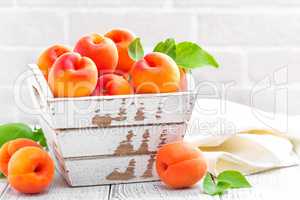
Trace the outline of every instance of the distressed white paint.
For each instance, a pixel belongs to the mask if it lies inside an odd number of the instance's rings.
[[[148,154],[151,152],[142,152],[142,155],[133,155],[138,151],[140,147],[147,148],[154,153],[163,140],[159,131],[160,130],[165,127],[168,131],[164,134],[168,135],[166,142],[171,141],[180,140],[183,133],[184,124],[180,125],[166,126],[156,126],[149,128],[149,137],[144,145],[142,145],[144,139],[143,136],[145,132],[143,127],[128,127],[129,128],[135,128],[133,133],[138,136],[136,139],[132,139],[132,145],[134,152],[126,151],[126,147],[124,154],[133,154],[128,156],[121,156],[113,155],[117,150],[121,140],[125,140],[125,148],[126,146],[126,137],[128,133],[128,129],[121,137],[122,132],[108,131],[116,128],[94,128],[90,135],[89,129],[52,130],[43,119],[40,123],[45,133],[52,154],[56,159],[56,166],[71,186],[97,185],[124,182],[132,182],[143,181],[158,180],[155,170],[154,156]],[[107,176],[115,170],[115,169],[120,172],[125,172],[128,167],[130,162],[134,164],[132,178],[117,180],[107,180]],[[142,177],[148,168],[150,170],[153,176],[149,177]],[[71,144],[65,141],[71,138]],[[102,133],[103,129],[110,132],[106,133]],[[154,130],[158,130],[158,132],[151,132]]]
[[[158,176],[155,169],[155,164],[154,160],[155,155],[138,155],[136,156],[107,157],[105,158],[89,158],[77,160],[65,160],[65,168],[66,168],[70,183],[73,186],[97,185],[104,184],[120,183],[137,182],[146,181],[159,180]],[[152,176],[148,177],[143,177],[149,169]],[[114,174],[115,179],[109,178],[112,173]]]
[[[47,134],[51,133],[55,138],[56,143],[60,150],[61,156],[65,158],[72,157],[90,156],[109,155],[139,154],[145,154],[155,152],[158,147],[162,145],[162,142],[166,143],[181,140],[186,128],[186,123],[169,125],[166,124],[158,126],[157,125],[139,126],[124,127],[104,128],[69,129],[65,130],[57,130],[51,129],[45,120],[41,120],[40,124]],[[123,146],[127,147],[127,151],[121,149]]]
[[[189,121],[195,100],[195,92],[183,92],[154,94],[144,94],[109,96],[78,97],[76,98],[54,98],[43,75],[36,65],[30,65],[34,78],[34,82],[30,81],[30,89],[33,85],[35,89],[35,96],[37,96],[39,104],[43,107],[43,112],[52,127],[56,129],[71,128],[97,127],[97,124],[93,123],[94,116],[105,117],[113,120],[107,126],[139,125],[169,123],[180,123]],[[139,112],[142,112],[143,116],[141,119],[141,117]],[[191,86],[193,81],[189,81]],[[122,116],[120,116],[120,112],[123,112]]]
[[[154,169],[154,157],[150,158],[149,152],[155,153],[157,147],[164,143],[180,140],[185,132],[186,124],[161,125],[157,126],[138,126],[106,128],[73,129],[55,130],[50,127],[45,120],[40,119],[40,124],[44,131],[52,154],[56,159],[57,166],[60,172],[71,186],[97,185],[123,182],[133,182],[142,181],[159,180]],[[131,160],[135,162],[133,178],[118,180],[108,180],[105,178],[117,168],[120,173],[125,172]],[[133,154],[130,156],[120,156],[114,155],[122,141],[125,143],[125,147],[128,145],[127,137],[130,130],[134,135],[131,142],[133,153],[125,149],[124,154]],[[142,177],[145,172],[150,167],[153,177]],[[148,152],[139,152],[140,148],[146,148]],[[146,130],[148,130],[149,138],[144,138]],[[144,154],[142,155],[134,155],[135,154]]]

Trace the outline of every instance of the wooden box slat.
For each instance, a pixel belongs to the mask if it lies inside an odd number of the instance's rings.
[[[104,184],[137,182],[144,181],[148,181],[159,180],[158,176],[155,169],[155,154],[151,154],[147,155],[123,156],[116,157],[93,158],[82,160],[65,160],[65,167],[67,171],[69,181],[72,186],[99,185],[99,183]]]
[[[143,126],[132,126],[108,128],[93,128],[79,129],[57,130],[51,129],[47,122],[42,121],[41,124],[44,130],[49,133],[55,135],[54,141],[60,149],[61,153],[64,158],[69,158],[91,156],[112,155],[117,156],[155,153],[158,147],[171,142],[181,140],[187,127],[185,123],[177,124],[167,124]]]

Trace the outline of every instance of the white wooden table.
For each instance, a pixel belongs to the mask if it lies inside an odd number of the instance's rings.
[[[221,196],[210,196],[202,193],[201,183],[192,188],[181,190],[173,190],[166,188],[161,182],[151,182],[132,184],[125,184],[101,186],[69,188],[62,178],[58,174],[49,190],[49,191],[36,195],[24,195],[13,190],[7,183],[5,179],[0,179],[0,199],[3,200],[30,200],[80,200],[110,200],[108,199],[119,200],[127,199],[134,200],[174,200],[178,199],[199,200],[212,200],[216,199],[227,200],[300,200],[300,166],[281,169],[271,171],[250,176],[247,178],[253,186],[251,189],[246,189],[232,190]]]

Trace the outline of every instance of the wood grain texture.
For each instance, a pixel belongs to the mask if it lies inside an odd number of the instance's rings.
[[[61,200],[81,200],[85,199],[92,200],[107,200],[109,195],[110,186],[103,186],[83,187],[79,188],[81,187],[72,188],[67,185],[61,177],[57,174],[56,173],[55,179],[48,191],[45,192],[40,194],[32,195],[28,195],[20,193],[9,187],[7,189],[3,195],[1,199],[6,200]]]
[[[300,170],[300,166],[292,167],[278,169],[253,175],[247,177],[253,188],[247,189],[241,189],[231,190],[224,194],[221,198],[223,200],[270,200],[295,200],[299,199],[299,190]]]
[[[201,184],[196,185],[192,188],[180,190],[173,190],[168,188],[160,182],[146,182],[148,183],[130,184],[124,184],[112,185],[110,199],[113,200],[128,200],[126,199],[135,200],[183,200],[181,199],[188,200],[219,200],[218,196],[213,197],[202,193]]]

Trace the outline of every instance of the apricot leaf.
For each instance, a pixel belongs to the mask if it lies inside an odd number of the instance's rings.
[[[207,173],[204,179],[203,184],[203,188],[204,192],[210,195],[222,195],[225,191],[229,189],[246,188],[251,187],[250,183],[247,180],[244,175],[237,171],[229,170],[223,172],[217,177],[214,180],[213,177],[210,173]]]
[[[159,42],[154,48],[153,52],[160,52],[166,54],[175,60],[176,58],[176,43],[174,39],[173,38],[169,38],[164,41]]]
[[[0,125],[0,147],[5,143],[12,140],[19,138],[25,138],[33,140],[40,143],[42,146],[47,147],[46,139],[45,139],[43,131],[40,129],[36,129],[36,127],[33,131],[31,127],[25,124],[21,123],[9,123],[7,124]]]
[[[5,175],[0,172],[0,178],[5,178]]]
[[[131,42],[128,48],[128,53],[131,58],[135,61],[139,60],[140,59],[144,56],[144,51],[141,43],[140,38],[137,38]]]
[[[217,182],[217,184],[216,185],[213,179],[211,174],[209,173],[207,173],[204,180],[203,185],[204,192],[208,194],[213,196],[216,195],[222,195],[226,190],[230,188],[230,184],[226,182]]]
[[[214,182],[211,174],[209,173],[207,173],[204,179],[203,184],[203,189],[205,193],[212,195],[214,195],[216,190],[216,186]]]
[[[247,180],[244,175],[243,175],[239,172],[238,171],[228,170],[229,171],[225,171],[219,174],[217,178],[218,181],[226,182],[230,184],[231,188],[248,188],[252,186],[250,184]]]
[[[39,143],[39,144],[47,149],[48,149],[46,138],[45,138],[43,130],[40,128],[34,128],[33,130],[34,136],[34,138],[33,139]]]
[[[7,123],[9,124],[4,124],[0,126],[0,147],[5,143],[11,140],[13,140],[19,138],[24,138],[33,139],[34,136],[33,135],[32,129],[27,125],[22,123]]]
[[[212,55],[211,55],[200,47],[200,46],[194,43],[190,42],[182,42],[177,44],[176,49],[176,57],[175,62],[176,60],[177,65],[181,66],[184,68],[193,68],[207,66],[212,66],[217,68],[220,66],[219,65]]]

